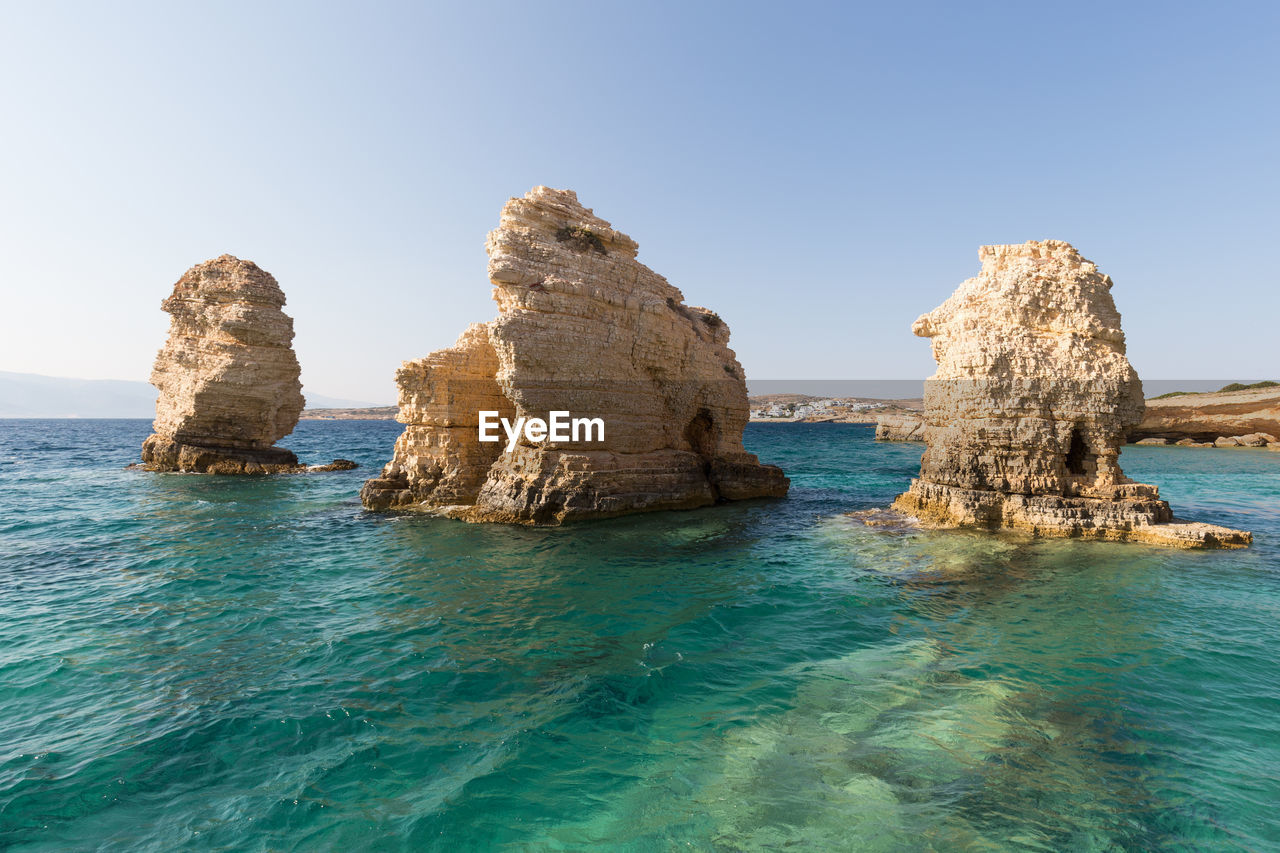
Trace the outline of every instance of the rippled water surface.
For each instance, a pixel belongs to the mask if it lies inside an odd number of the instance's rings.
[[[0,850],[260,850],[1071,849],[1277,849],[1280,835],[1280,453],[1131,446],[1121,459],[1129,475],[1158,485],[1180,514],[1254,530],[1255,547],[1239,552],[1179,552],[1134,545],[1040,541],[963,533],[870,531],[841,514],[888,503],[917,469],[921,446],[875,444],[867,426],[751,425],[747,446],[792,476],[791,498],[543,530],[473,525],[419,516],[365,514],[355,493],[386,457],[400,427],[391,422],[306,422],[285,442],[311,463],[347,456],[367,466],[359,471],[259,479],[164,475],[125,470],[150,428],[144,421],[0,421]]]

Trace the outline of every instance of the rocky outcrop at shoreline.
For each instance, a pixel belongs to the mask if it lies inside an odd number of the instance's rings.
[[[721,500],[785,495],[789,484],[781,469],[762,464],[741,446],[748,410],[744,373],[728,344],[729,329],[715,312],[685,304],[681,292],[636,259],[637,243],[580,204],[574,192],[538,187],[523,197],[510,199],[487,242],[488,272],[500,313],[494,321],[469,327],[452,347],[403,365],[398,374],[400,421],[407,425],[381,477],[366,482],[361,498],[367,508],[429,507],[466,520],[543,524],[653,510],[699,507]],[[546,417],[556,410],[603,422],[604,441],[582,435],[567,441],[537,440],[525,432],[507,449],[505,440],[482,444],[478,432],[480,410],[497,412],[501,418]]]
[[[1211,441],[1198,441],[1190,438],[1174,441],[1164,438],[1144,438],[1132,443],[1142,446],[1169,446],[1207,448],[1265,448],[1275,450],[1280,450],[1280,439],[1273,435],[1266,433],[1253,433],[1248,435],[1238,436],[1221,436]]]
[[[304,469],[291,451],[272,445],[294,429],[304,405],[300,380],[300,368],[291,344],[294,335],[292,319],[282,311],[286,299],[275,278],[250,261],[224,255],[187,270],[161,307],[172,316],[168,340],[157,356],[150,382],[159,390],[152,435],[143,442],[143,466],[151,470],[233,474],[277,473]]]
[[[1206,448],[1226,448],[1231,447],[1266,448],[1280,451],[1280,440],[1275,433],[1257,432],[1242,435],[1223,434],[1240,425],[1238,420],[1215,417],[1213,410],[1221,405],[1225,397],[1231,409],[1246,409],[1244,423],[1248,424],[1270,415],[1266,407],[1280,404],[1280,394],[1270,388],[1266,394],[1252,394],[1259,400],[1242,397],[1241,392],[1177,395],[1178,408],[1165,404],[1165,398],[1150,398],[1146,399],[1147,414],[1140,425],[1130,430],[1128,436],[1129,443],[1146,446],[1172,446]],[[876,416],[875,440],[890,442],[924,442],[924,415],[911,412],[891,412]],[[1204,406],[1197,404],[1198,397],[1207,398]],[[1177,437],[1189,431],[1196,437]],[[1153,415],[1152,407],[1162,410]],[[1280,424],[1275,431],[1280,433]]]
[[[1280,436],[1280,385],[1219,392],[1173,394],[1147,400],[1145,413],[1140,422],[1130,430],[1129,440],[1165,439],[1172,443],[1195,443],[1212,445],[1219,439],[1261,435]]]
[[[924,435],[925,422],[922,415],[902,414],[889,414],[878,417],[876,422],[875,441],[884,441],[920,442],[925,440]]]
[[[1112,281],[1067,243],[1053,240],[982,248],[980,275],[964,282],[947,301],[915,322],[913,333],[931,340],[937,371],[925,386],[925,448],[919,476],[893,506],[930,526],[1022,529],[1040,535],[1141,541],[1183,547],[1239,547],[1252,541],[1249,533],[1211,525],[1177,522],[1155,486],[1133,482],[1124,476],[1117,461],[1127,432],[1143,418],[1142,384],[1125,356],[1125,340],[1111,293]]]

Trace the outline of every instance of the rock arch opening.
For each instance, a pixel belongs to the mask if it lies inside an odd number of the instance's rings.
[[[710,489],[713,500],[720,501],[720,493],[713,470],[713,461],[718,443],[715,421],[708,409],[702,408],[687,424],[684,431],[684,437],[692,451],[700,457],[702,472]]]
[[[1066,458],[1066,466],[1069,473],[1076,476],[1082,476],[1087,473],[1086,464],[1089,455],[1089,451],[1079,428],[1075,427],[1072,432]]]
[[[705,462],[709,462],[714,456],[716,447],[715,422],[709,410],[703,408],[692,418],[685,428],[684,437],[693,452],[699,455]]]

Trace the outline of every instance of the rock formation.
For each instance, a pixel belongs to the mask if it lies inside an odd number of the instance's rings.
[[[917,442],[924,441],[924,420],[921,416],[910,414],[886,414],[878,417],[876,422],[875,441],[890,441]]]
[[[748,407],[744,373],[728,345],[729,329],[713,311],[685,305],[680,291],[635,259],[638,244],[581,205],[573,192],[537,187],[524,197],[510,199],[487,242],[488,270],[499,312],[497,319],[469,327],[452,347],[404,364],[398,372],[400,419],[407,426],[380,478],[368,481],[361,495],[366,508],[436,507],[446,514],[470,520],[541,524],[651,510],[699,507],[721,500],[785,495],[789,484],[779,468],[762,464],[741,445]],[[478,432],[480,410],[496,411],[504,418],[547,417],[555,410],[604,422],[604,440],[534,441],[524,434],[508,453],[505,434],[499,442],[481,443]]]
[[[1260,387],[1234,391],[1179,394],[1146,400],[1146,412],[1140,422],[1129,433],[1130,440],[1150,438],[1165,438],[1175,442],[1187,439],[1209,444],[1221,437],[1247,436],[1258,433],[1280,437],[1280,387]]]
[[[1019,528],[1040,535],[1134,540],[1188,547],[1236,547],[1250,543],[1251,534],[1210,525],[1176,522],[1155,486],[1136,483],[1125,478],[1117,462],[1127,432],[1143,415],[1142,384],[1125,356],[1125,341],[1111,293],[1112,281],[1064,241],[1035,242],[981,248],[981,274],[964,282],[946,302],[914,323],[913,333],[931,340],[937,371],[925,388],[926,447],[919,477],[894,505],[929,525]]]
[[[272,445],[293,430],[303,408],[299,365],[291,346],[294,323],[282,310],[286,298],[274,278],[253,263],[224,255],[191,268],[177,283],[161,307],[172,316],[169,336],[154,365],[151,381],[160,391],[152,434],[142,445],[143,466],[151,470],[237,474],[293,471],[302,469],[293,452]]]

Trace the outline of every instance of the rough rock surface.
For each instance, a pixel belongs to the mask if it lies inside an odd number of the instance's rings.
[[[172,316],[168,340],[156,359],[150,381],[160,390],[153,432],[142,445],[143,466],[151,470],[217,473],[270,473],[301,470],[293,452],[272,445],[294,429],[304,404],[299,378],[301,370],[291,346],[294,333],[292,319],[281,310],[286,299],[275,278],[250,261],[224,255],[187,270],[161,307]]]
[[[1135,540],[1186,547],[1238,547],[1252,540],[1248,533],[1207,525],[1177,522],[1155,486],[1136,483],[1124,477],[1117,460],[1128,429],[1142,420],[1142,385],[1126,357],[1124,337],[1111,293],[1112,281],[1064,241],[1032,241],[1024,244],[982,247],[980,275],[964,282],[946,302],[914,323],[914,334],[931,339],[937,372],[925,385],[926,446],[919,477],[894,505],[929,525],[1021,528],[1040,535]]]
[[[924,429],[925,423],[923,417],[919,416],[903,414],[889,414],[879,416],[876,421],[875,440],[880,441],[892,441],[917,442],[924,441]]]
[[[1167,438],[1174,442],[1188,437],[1200,442],[1212,442],[1218,438],[1260,433],[1280,435],[1280,386],[1228,392],[1196,393],[1147,400],[1145,413],[1140,422],[1130,431],[1130,440],[1155,437]]]
[[[359,467],[358,463],[351,460],[338,458],[329,463],[318,465],[311,465],[306,467],[306,471],[315,473],[354,470]]]
[[[488,270],[499,312],[497,319],[469,327],[452,347],[404,364],[397,374],[401,422],[407,425],[381,477],[367,482],[361,497],[367,508],[432,507],[467,520],[543,524],[651,510],[699,507],[721,500],[785,495],[790,483],[778,468],[762,464],[741,445],[749,410],[744,374],[728,344],[729,329],[713,311],[685,305],[681,292],[636,259],[637,243],[582,206],[573,192],[537,187],[524,197],[510,199],[487,242]],[[605,422],[605,441],[531,442],[525,437],[508,453],[505,442],[480,443],[477,428],[479,409],[499,411],[501,417],[548,417],[552,410]]]

